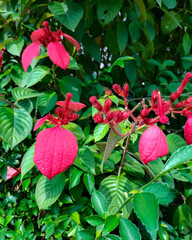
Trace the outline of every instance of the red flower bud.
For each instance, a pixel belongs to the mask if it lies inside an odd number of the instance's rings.
[[[103,123],[104,121],[104,120],[99,113],[96,113],[94,117],[95,118],[93,118],[96,123]]]
[[[105,95],[110,96],[112,95],[112,91],[109,89],[108,88],[105,92]]]
[[[112,104],[112,100],[110,99],[106,99],[104,105],[104,113],[107,113],[109,111]]]
[[[129,93],[129,86],[126,82],[126,84],[124,84],[123,89],[124,97],[127,98]]]
[[[89,100],[93,106],[94,107],[99,111],[102,111],[103,109],[103,108],[100,102],[98,102],[97,98],[94,96],[93,96],[89,98]]]
[[[114,84],[113,86],[113,90],[118,94],[123,91],[121,89],[121,88],[118,84]]]
[[[114,115],[115,115],[113,111],[109,111],[107,114],[106,119],[108,123],[110,123],[114,117]]]

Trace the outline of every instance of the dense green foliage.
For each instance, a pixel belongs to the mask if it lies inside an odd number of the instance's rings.
[[[192,147],[187,145],[183,137],[183,127],[187,117],[181,116],[170,118],[169,124],[159,126],[164,130],[169,148],[169,154],[149,163],[147,167],[139,162],[138,145],[139,139],[144,130],[132,134],[123,168],[118,172],[125,143],[124,139],[116,135],[109,129],[109,125],[95,124],[92,118],[96,112],[89,102],[89,96],[97,96],[103,104],[106,97],[105,92],[115,83],[122,85],[128,81],[130,91],[128,98],[130,106],[134,107],[140,100],[149,98],[154,89],[159,89],[165,99],[178,88],[185,73],[192,71],[192,1],[166,0],[143,0],[125,1],[111,0],[51,1],[25,0],[17,1],[0,1],[0,51],[5,47],[0,75],[0,236],[0,240],[9,239],[15,240],[56,239],[97,239],[104,240],[151,239],[170,240],[181,239],[190,240],[192,236],[192,178],[191,165]],[[49,180],[39,172],[33,161],[35,139],[38,132],[51,126],[45,122],[36,133],[32,130],[36,121],[48,113],[54,114],[56,101],[63,101],[67,92],[71,92],[73,96],[72,100],[86,104],[87,108],[82,109],[77,122],[63,126],[73,132],[78,141],[79,151],[73,165],[64,172]],[[48,57],[46,49],[41,47],[40,55],[34,59],[27,72],[24,72],[21,62],[21,53],[31,42],[30,36],[33,31],[42,28],[42,24],[45,20],[49,22],[52,32],[60,29],[74,38],[82,45],[78,54],[73,45],[64,38],[63,44],[70,55],[70,63],[66,71],[53,64]],[[15,168],[21,167],[21,173],[6,182],[7,166]],[[110,96],[116,109],[123,108],[123,101],[115,95]],[[192,83],[188,84],[180,99],[186,99],[192,93]],[[117,125],[123,133],[130,129],[130,123]]]

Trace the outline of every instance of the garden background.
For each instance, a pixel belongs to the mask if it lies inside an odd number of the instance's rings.
[[[153,90],[158,89],[165,100],[178,88],[186,73],[192,71],[192,0],[186,0],[84,0],[50,1],[26,0],[17,1],[0,1],[0,63],[1,67],[0,80],[0,239],[24,240],[49,239],[74,239],[78,240],[91,239],[107,240],[170,239],[181,239],[190,240],[192,236],[192,197],[191,146],[186,144],[184,137],[184,127],[187,116],[180,115],[170,118],[167,124],[158,123],[158,127],[164,132],[170,152],[165,156],[149,162],[147,166],[140,161],[138,145],[141,135],[147,127],[131,134],[129,144],[123,164],[121,162],[125,145],[125,139],[113,134],[108,124],[98,124],[92,119],[96,112],[89,100],[90,96],[96,96],[102,105],[107,97],[113,101],[113,108],[122,110],[125,104],[122,98],[112,90],[113,83],[122,86],[127,82],[129,86],[128,102],[131,110],[144,98],[147,105]],[[50,113],[54,115],[56,101],[64,101],[68,92],[73,94],[72,101],[87,105],[78,112],[79,116],[75,123],[71,122],[63,127],[73,132],[78,142],[78,153],[73,165],[50,180],[40,172],[33,161],[36,137],[40,131],[54,126],[46,121],[36,132],[32,130],[38,120]],[[31,33],[41,28],[46,20],[49,24],[51,31],[55,32],[59,30],[75,39],[80,45],[80,50],[75,48],[73,40],[64,36],[60,39],[70,56],[70,62],[65,71],[48,58],[47,49],[41,45],[40,53],[32,62],[25,73],[21,61],[22,52],[32,43]],[[192,84],[190,80],[177,103],[190,97],[192,92]],[[122,123],[117,127],[124,133],[131,129],[131,122]],[[141,110],[138,106],[135,116],[139,116]],[[10,172],[8,167],[14,168],[17,172]],[[109,141],[109,136],[114,139]]]

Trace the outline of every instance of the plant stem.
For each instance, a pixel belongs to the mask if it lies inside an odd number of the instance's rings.
[[[0,97],[0,101],[2,101],[12,106],[13,107],[20,109],[19,108],[19,107],[12,103]]]

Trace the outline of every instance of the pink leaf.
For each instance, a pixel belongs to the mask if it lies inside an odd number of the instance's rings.
[[[66,34],[62,33],[63,36],[76,47],[77,51],[79,51],[80,47],[80,45],[75,39],[70,36]]]
[[[45,120],[46,122],[47,116],[46,114],[46,116],[42,118],[37,121],[33,130],[36,131],[43,123],[44,125]]]
[[[184,135],[185,141],[186,141],[188,145],[192,144],[192,115],[190,115],[187,120],[184,128]]]
[[[48,51],[48,54],[52,62],[54,63],[61,68],[65,70],[66,70],[68,66],[70,61],[70,57],[64,46],[61,43],[57,42],[53,42],[49,43],[47,51]]]
[[[21,168],[16,169],[12,168],[9,166],[7,166],[7,172],[6,181],[12,178],[21,172]]]
[[[39,29],[34,31],[33,32],[31,35],[31,39],[33,43],[41,43],[39,40],[40,37],[45,37],[46,33],[44,28]]]
[[[151,125],[142,135],[139,142],[139,150],[140,156],[142,161],[146,164],[150,161],[155,160],[159,157],[162,157],[166,155],[169,151],[168,145],[166,141],[166,138],[164,134],[160,128],[154,125]]]
[[[73,110],[73,111],[77,112],[84,108],[85,106],[86,108],[86,105],[82,103],[70,101],[69,104],[69,109]],[[58,105],[62,107],[66,106],[65,105],[65,101],[59,101],[55,104]]]
[[[35,146],[35,151],[33,160],[42,174],[49,178],[51,180],[53,177],[67,169],[70,165],[72,165],[76,157],[78,150],[78,146],[77,141],[73,133],[68,130],[59,128],[58,126],[57,126],[53,128],[49,128],[42,131],[37,135],[37,138]]]
[[[24,70],[26,72],[33,59],[39,55],[40,51],[40,44],[38,43],[33,43],[31,44],[23,51],[21,59]]]

